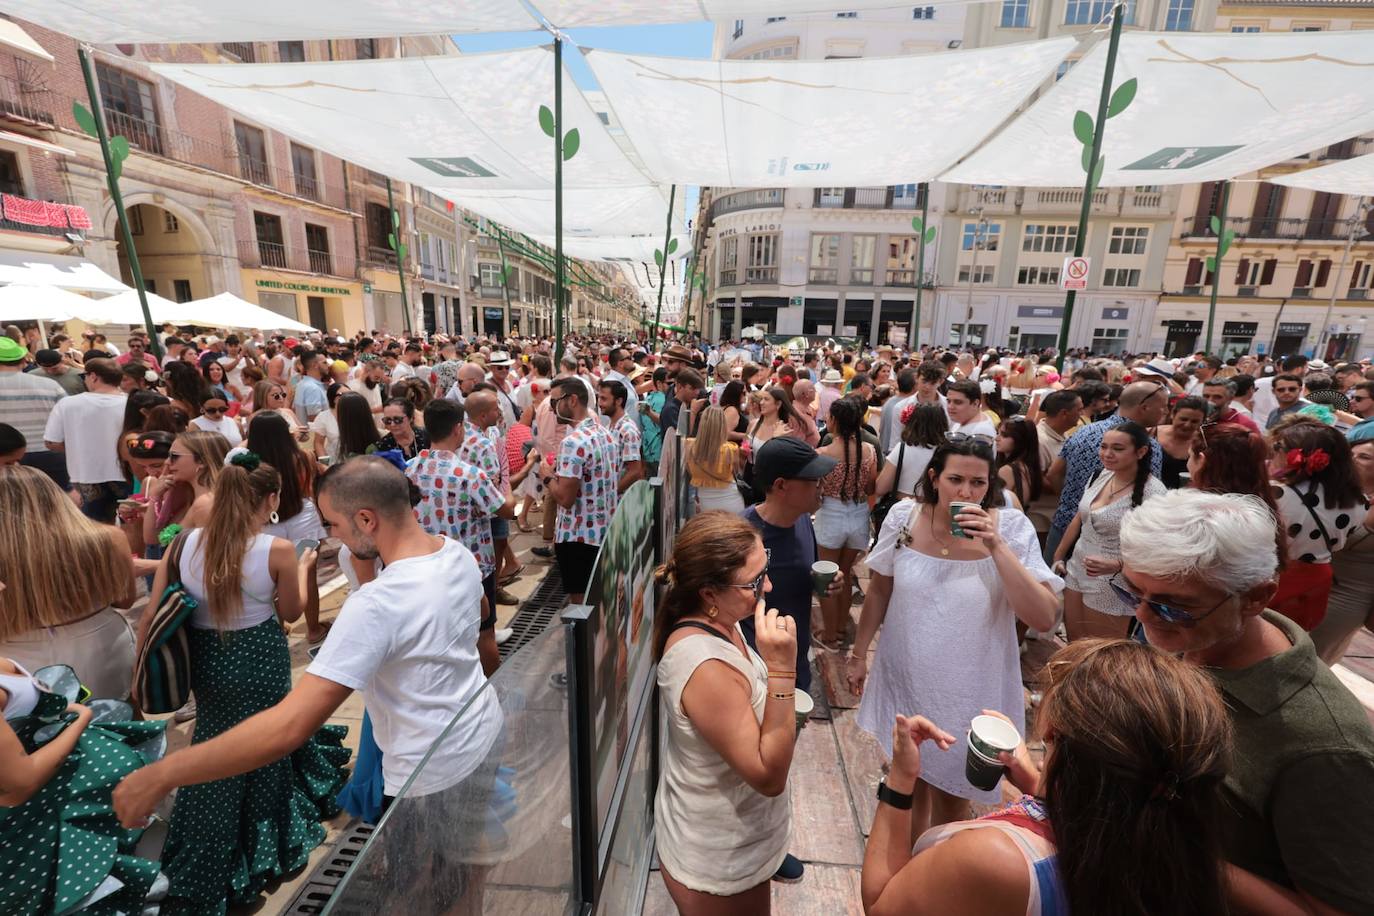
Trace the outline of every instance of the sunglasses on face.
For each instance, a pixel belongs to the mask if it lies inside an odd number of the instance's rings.
[[[948,433],[946,439],[949,443],[954,444],[966,442],[971,442],[977,445],[993,446],[994,442],[994,437],[983,434],[969,434],[960,432]]]
[[[206,406],[202,408],[204,414],[209,415],[220,415],[226,412],[227,407],[222,406],[218,407]]]
[[[382,424],[389,426],[397,426],[402,425],[405,421],[406,417],[382,417]]]
[[[1234,596],[1229,594],[1205,613],[1198,614],[1160,602],[1146,599],[1128,588],[1118,573],[1108,580],[1108,584],[1120,600],[1134,608],[1144,604],[1158,617],[1168,623],[1186,627],[1194,626],[1213,613]]]
[[[766,560],[764,570],[754,579],[747,583],[742,584],[726,583],[726,587],[751,590],[754,594],[756,599],[761,598],[763,594],[763,584],[768,575],[768,569],[771,562],[771,550],[767,549],[765,551]]]

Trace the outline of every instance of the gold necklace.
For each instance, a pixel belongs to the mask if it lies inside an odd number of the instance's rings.
[[[931,539],[940,549],[941,555],[947,557],[950,553],[949,547],[944,546],[943,542],[936,536],[934,522],[935,511],[933,506],[932,508],[930,519]]]

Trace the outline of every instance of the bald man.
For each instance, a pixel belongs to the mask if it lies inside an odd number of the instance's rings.
[[[445,397],[463,404],[468,395],[472,392],[475,386],[485,381],[485,373],[481,366],[474,362],[467,362],[458,370],[457,381],[449,390]]]
[[[1047,474],[1050,481],[1060,491],[1060,500],[1046,544],[1046,557],[1053,558],[1055,550],[1078,509],[1078,505],[1087,486],[1102,469],[1098,453],[1104,434],[1126,422],[1132,421],[1148,429],[1158,425],[1167,414],[1169,393],[1166,387],[1151,381],[1139,381],[1126,386],[1120,398],[1118,411],[1110,417],[1084,426],[1067,439]],[[1151,471],[1157,478],[1161,473],[1162,452],[1157,441],[1151,438]]]
[[[793,400],[792,407],[796,417],[795,426],[799,435],[806,443],[814,448],[819,445],[820,438],[817,426],[817,393],[814,384],[808,380],[799,379],[794,383],[792,392]]]

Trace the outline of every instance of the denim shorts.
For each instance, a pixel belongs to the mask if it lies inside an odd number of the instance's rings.
[[[507,518],[493,516],[491,519],[492,539],[508,539],[510,530],[510,522]]]
[[[856,503],[825,496],[814,518],[815,539],[818,546],[830,549],[848,548],[858,550],[866,549],[870,541],[870,511],[866,502]]]

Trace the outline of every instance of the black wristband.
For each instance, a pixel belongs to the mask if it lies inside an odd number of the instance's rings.
[[[878,801],[899,810],[911,810],[913,805],[913,795],[894,791],[883,781],[877,788],[877,797]]]

